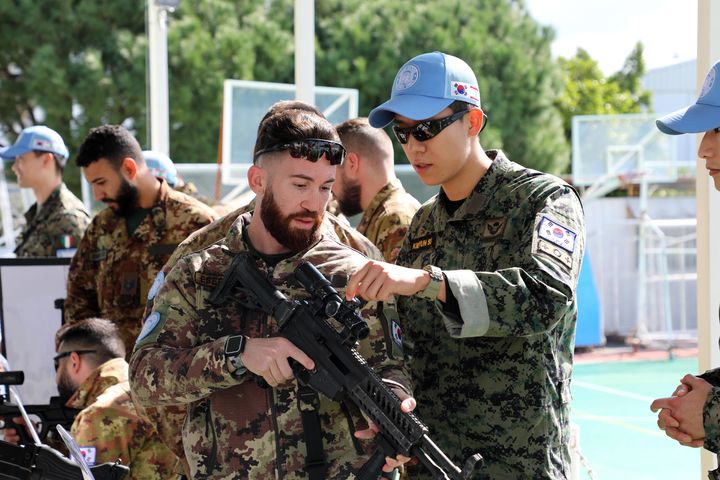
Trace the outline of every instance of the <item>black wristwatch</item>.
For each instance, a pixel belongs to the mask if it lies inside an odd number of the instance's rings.
[[[240,357],[246,346],[247,337],[240,335],[232,335],[227,338],[224,349],[224,354],[229,363],[235,369],[230,373],[234,376],[237,377],[241,376],[247,372],[247,369],[244,365]]]

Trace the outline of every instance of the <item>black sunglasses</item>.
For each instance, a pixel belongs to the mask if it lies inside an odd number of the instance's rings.
[[[60,353],[53,357],[55,371],[57,371],[59,367],[59,360],[69,356],[73,353],[75,353],[79,355],[91,353],[96,353],[96,350],[73,350],[69,351]]]
[[[401,127],[393,124],[392,128],[398,140],[402,145],[407,144],[410,134],[418,141],[423,142],[429,140],[437,135],[446,128],[464,116],[469,110],[462,110],[446,117],[434,120],[430,120],[422,122],[410,127]],[[483,111],[483,122],[480,132],[484,129],[487,119]]]
[[[293,158],[305,158],[312,162],[316,162],[324,155],[331,165],[338,165],[342,164],[346,151],[344,147],[341,143],[329,140],[311,138],[268,147],[257,151],[254,156],[255,160],[261,155],[265,153],[283,151],[288,150],[290,154]]]

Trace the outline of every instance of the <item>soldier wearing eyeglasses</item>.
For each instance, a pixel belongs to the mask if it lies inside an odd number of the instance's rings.
[[[119,461],[130,468],[129,480],[164,480],[177,478],[178,458],[161,441],[154,426],[140,417],[131,399],[124,345],[114,324],[106,319],[90,318],[61,328],[56,335],[58,346],[54,361],[58,392],[68,408],[80,410],[73,422],[70,432],[89,465]],[[12,430],[5,430],[5,440],[19,444],[20,438]],[[14,420],[20,424],[22,418]]]
[[[300,262],[306,259],[340,286],[367,258],[327,235],[322,227],[337,164],[341,163],[346,153],[332,125],[322,116],[307,110],[289,109],[270,114],[261,124],[254,150],[254,163],[248,172],[248,182],[256,197],[255,210],[239,215],[221,239],[178,260],[166,276],[161,274],[149,294],[154,305],[138,338],[131,360],[131,379],[134,395],[146,407],[187,406],[182,441],[190,477],[210,479],[298,479],[351,478],[370,457],[374,428],[366,423],[355,406],[332,401],[302,389],[295,380],[288,360],[292,359],[311,370],[315,364],[306,354],[278,334],[276,319],[243,305],[241,295],[231,294],[222,304],[208,302],[213,292],[224,287],[226,273],[237,255],[250,255],[273,284],[289,298],[304,299],[309,295],[292,280],[291,274]],[[377,302],[369,302],[360,310],[372,333],[359,344],[359,351],[382,377],[398,382],[405,390],[397,389],[406,412],[415,407],[414,399],[409,396],[409,383],[401,359],[389,341],[389,330]],[[386,458],[388,471],[407,458]],[[261,377],[270,388],[262,388],[256,378]]]
[[[349,279],[347,295],[379,300],[398,294],[398,311],[404,323],[403,338],[420,413],[442,449],[458,462],[478,451],[485,461],[478,469],[482,478],[505,479],[557,479],[570,477],[569,424],[570,388],[577,310],[575,293],[585,242],[583,210],[577,192],[561,180],[510,161],[501,150],[483,150],[478,137],[488,120],[481,108],[479,86],[473,71],[463,60],[437,51],[417,56],[403,65],[396,77],[390,99],[369,113],[370,125],[382,128],[389,123],[416,173],[425,184],[441,186],[438,194],[422,206],[414,217],[395,265],[370,261]],[[411,471],[411,479],[429,478],[423,471]]]

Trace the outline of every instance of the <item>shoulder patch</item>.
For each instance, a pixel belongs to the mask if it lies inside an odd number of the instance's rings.
[[[563,249],[557,246],[542,238],[537,240],[537,252],[545,254],[559,261],[570,269],[572,270],[573,264],[573,260],[572,255]]]
[[[161,319],[161,315],[158,311],[153,311],[146,319],[144,323],[141,331],[136,340],[136,345],[146,337],[159,325]]]
[[[553,244],[562,248],[570,253],[574,253],[577,233],[566,227],[543,215],[538,226],[538,234],[539,238],[544,239]]]
[[[94,466],[96,463],[96,448],[91,446],[79,446],[80,453],[81,453],[85,462],[88,466]]]
[[[385,332],[386,342],[386,348],[391,359],[403,359],[403,335],[401,323],[394,303],[389,303],[384,302],[380,305],[379,316]]]
[[[165,273],[161,270],[156,276],[150,289],[148,292],[147,301],[152,301],[155,297],[163,284],[165,279]]]
[[[413,239],[410,240],[410,250],[414,252],[428,248],[432,248],[435,243],[435,234],[431,233],[424,236]]]

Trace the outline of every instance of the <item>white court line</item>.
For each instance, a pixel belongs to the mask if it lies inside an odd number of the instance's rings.
[[[642,427],[625,421],[619,420],[615,417],[595,415],[583,412],[578,412],[574,411],[571,418],[575,418],[580,417],[585,420],[592,420],[613,425],[657,437],[665,437],[664,433],[655,428],[653,429]]]
[[[575,386],[588,389],[610,394],[622,397],[641,401],[649,404],[656,399],[645,396],[627,392],[613,388],[601,386],[581,381],[577,381],[573,380],[571,385]]]

